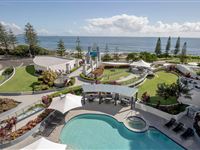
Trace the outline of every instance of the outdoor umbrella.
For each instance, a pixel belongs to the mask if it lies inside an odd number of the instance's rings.
[[[65,96],[61,97],[59,97],[53,98],[52,102],[48,108],[50,109],[54,109],[59,111],[63,113],[63,114],[71,110],[72,109],[79,107],[82,107],[82,101],[81,103],[82,97],[83,96],[79,96],[72,94],[66,94]]]
[[[67,145],[56,143],[50,141],[42,137],[43,138],[41,138],[29,145],[21,149],[22,150],[50,150],[48,149],[57,150],[65,150],[67,146]]]

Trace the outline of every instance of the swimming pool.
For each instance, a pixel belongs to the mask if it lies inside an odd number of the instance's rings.
[[[150,128],[145,132],[139,133],[131,131],[124,126],[124,124],[119,122],[112,117],[107,115],[97,114],[83,114],[73,118],[64,126],[60,136],[61,143],[66,144],[70,147],[75,150],[92,150],[96,149],[107,150],[146,150],[183,150],[184,148],[179,145],[166,136],[161,132],[154,128]]]

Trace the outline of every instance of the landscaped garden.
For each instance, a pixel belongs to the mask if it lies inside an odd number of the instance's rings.
[[[35,69],[33,65],[31,65],[29,66],[16,68],[16,72],[15,74],[10,80],[0,87],[0,92],[17,92],[36,91],[47,90],[55,88],[58,88],[54,86],[57,85],[63,85],[63,87],[67,86],[71,86],[74,85],[75,81],[75,78],[73,77],[69,78],[71,79],[66,79],[60,75],[59,76],[56,72],[50,71],[44,71],[38,76],[36,76],[35,71]]]
[[[16,72],[15,74],[10,80],[0,87],[0,92],[15,92],[28,91],[32,91],[32,84],[37,81],[37,76],[35,76],[35,71],[34,66],[30,65],[30,66],[16,68]]]
[[[170,97],[167,99],[165,99],[161,97],[156,94],[157,89],[157,85],[161,83],[171,84],[176,82],[178,78],[178,76],[174,74],[164,71],[158,71],[160,72],[156,72],[154,77],[147,77],[146,81],[140,86],[139,87],[139,98],[141,98],[143,94],[143,93],[148,92],[146,93],[150,96],[150,100],[149,103],[158,104],[158,101],[160,101],[160,104],[163,105],[176,104],[177,102],[176,98],[174,97]]]

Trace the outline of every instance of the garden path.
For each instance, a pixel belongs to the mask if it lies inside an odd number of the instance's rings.
[[[124,78],[117,80],[117,82],[121,82],[126,81],[133,78],[138,77],[138,76],[134,74],[131,74],[126,77],[122,77]]]

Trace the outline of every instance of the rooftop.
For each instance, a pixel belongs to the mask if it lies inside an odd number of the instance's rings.
[[[86,92],[102,92],[117,93],[121,95],[128,96],[126,97],[131,97],[139,90],[136,88],[132,88],[125,86],[114,85],[104,84],[93,84],[95,85],[88,84],[84,84],[83,86],[82,84],[83,91]]]
[[[33,60],[33,62],[37,65],[41,66],[46,67],[50,66],[55,65],[66,63],[70,61],[70,60],[65,59],[61,58],[54,57],[44,56],[36,56]]]

